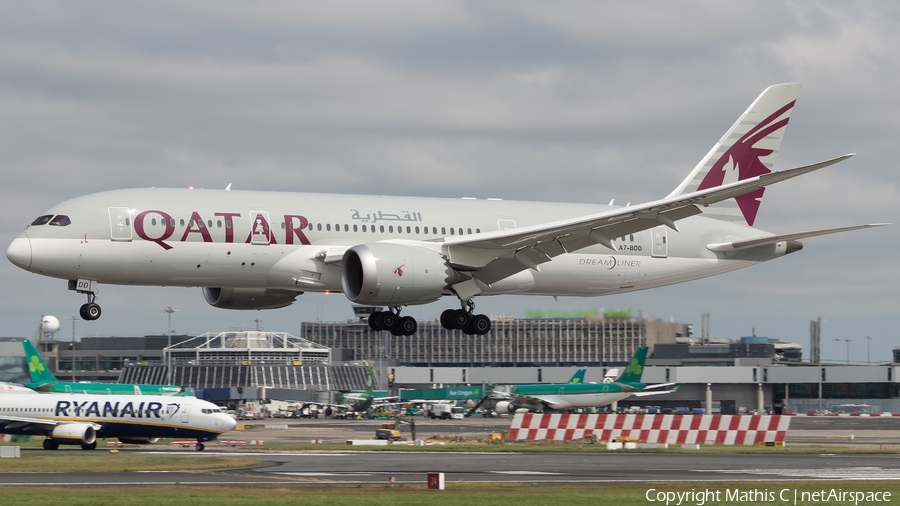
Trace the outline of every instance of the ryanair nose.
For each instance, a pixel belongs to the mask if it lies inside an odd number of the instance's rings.
[[[219,413],[216,422],[217,428],[223,432],[227,432],[233,430],[237,425],[236,420],[231,416],[227,414],[223,413]]]
[[[28,270],[30,269],[32,262],[32,251],[30,241],[27,235],[23,234],[13,240],[7,250],[7,258],[15,265],[23,269]]]

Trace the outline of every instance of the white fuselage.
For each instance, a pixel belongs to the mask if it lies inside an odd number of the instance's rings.
[[[608,210],[611,206],[507,201],[186,189],[138,189],[103,192],[66,201],[47,211],[48,216],[65,215],[71,222],[66,225],[39,224],[28,227],[10,246],[6,255],[17,265],[34,273],[65,279],[129,285],[268,288],[298,291],[341,292],[340,262],[329,262],[329,256],[354,245],[387,241],[424,243],[437,249],[448,238],[540,224]],[[599,244],[563,254],[535,269],[527,269],[481,288],[481,295],[524,294],[595,296],[656,287],[714,275],[785,255],[785,242],[731,252],[713,252],[706,248],[708,244],[762,237],[766,232],[739,224],[699,216],[679,220],[677,232],[662,225],[615,240],[618,251]]]
[[[86,423],[98,425],[97,437],[153,438],[170,437],[197,438],[204,441],[214,439],[220,434],[235,428],[236,421],[212,403],[197,398],[147,395],[134,396],[90,394],[34,394],[9,392],[0,395],[0,433],[15,434],[32,434],[36,432],[33,425],[9,420],[19,418],[48,420],[59,424],[70,423]]]

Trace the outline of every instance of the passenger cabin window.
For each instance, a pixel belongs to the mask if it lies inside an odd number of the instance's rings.
[[[56,215],[49,223],[50,226],[67,226],[71,224],[69,217],[65,215]]]
[[[31,226],[35,226],[44,225],[48,223],[53,217],[53,215],[43,215],[41,216],[40,216],[31,223]]]

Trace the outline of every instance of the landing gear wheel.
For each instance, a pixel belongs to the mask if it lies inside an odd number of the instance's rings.
[[[474,315],[465,330],[466,334],[481,335],[485,335],[491,330],[491,322],[490,318],[483,314],[477,314],[479,315]]]
[[[464,310],[460,309],[458,310],[454,310],[452,316],[451,323],[454,329],[465,329],[469,324],[473,315]]]
[[[379,311],[374,311],[369,315],[368,320],[368,324],[371,330],[375,331],[379,331],[380,329],[377,323],[377,319],[382,313]]]
[[[93,442],[88,444],[87,443],[83,443],[81,444],[81,448],[88,451],[96,449],[97,445],[96,441]]]
[[[409,316],[404,316],[406,317],[401,317],[398,323],[397,330],[399,331],[399,335],[410,336],[414,334],[417,330],[417,322],[414,318]]]
[[[81,306],[80,311],[80,316],[85,320],[90,321],[97,320],[101,315],[101,309],[99,305],[93,302],[91,303],[87,303]]]
[[[43,448],[46,450],[58,450],[59,446],[57,442],[52,439],[48,438],[46,438],[43,442]]]
[[[195,447],[196,451],[202,451],[205,449],[205,445],[203,443],[199,442],[198,442]]]
[[[398,316],[391,312],[385,312],[381,315],[380,322],[380,327],[384,330],[390,330],[396,327],[398,320]]]
[[[441,313],[440,318],[440,323],[442,327],[448,330],[452,330],[454,328],[452,323],[455,310],[451,309],[447,309]]]

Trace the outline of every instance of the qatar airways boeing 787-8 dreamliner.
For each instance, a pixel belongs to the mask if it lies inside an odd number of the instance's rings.
[[[34,273],[68,280],[69,289],[88,295],[80,316],[91,321],[102,313],[96,297],[98,284],[202,287],[206,300],[215,307],[230,309],[268,309],[288,306],[303,292],[341,292],[354,303],[389,307],[369,317],[371,328],[409,336],[417,330],[417,320],[400,314],[403,306],[429,303],[444,297],[457,297],[460,309],[449,309],[440,314],[443,327],[481,335],[490,331],[491,319],[474,311],[476,296],[508,294],[533,294],[559,296],[595,296],[645,289],[697,279],[750,266],[800,250],[798,239],[880,225],[874,224],[775,235],[753,227],[765,187],[840,162],[852,155],[778,172],[772,168],[801,85],[796,82],[771,86],[759,96],[670,195],[651,202],[627,206],[439,198],[162,188],[114,190],[80,197],[58,204],[33,221],[10,245],[6,254],[13,264]]]

